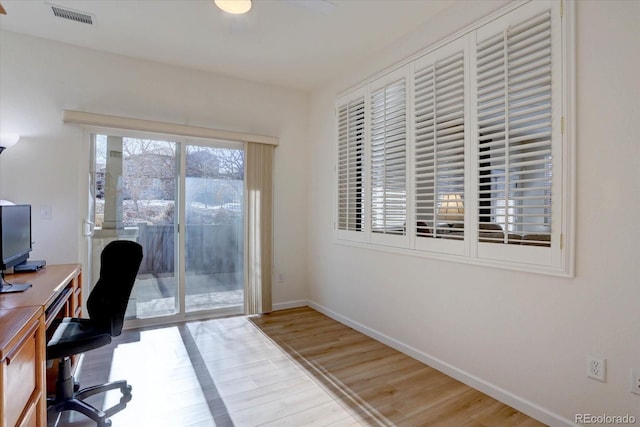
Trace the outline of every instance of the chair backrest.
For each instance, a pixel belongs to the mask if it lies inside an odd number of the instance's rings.
[[[99,327],[103,327],[114,336],[120,335],[123,326],[125,313],[130,295],[143,257],[142,246],[136,242],[123,240],[115,240],[106,245],[101,254],[100,277],[91,292],[87,300],[87,309],[90,319]]]

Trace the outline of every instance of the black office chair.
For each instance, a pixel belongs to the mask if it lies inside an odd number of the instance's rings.
[[[131,387],[126,380],[108,383],[79,390],[71,371],[71,356],[109,344],[112,338],[121,334],[127,304],[143,255],[141,245],[131,241],[120,240],[107,243],[101,254],[100,276],[87,301],[88,318],[65,318],[56,322],[54,332],[47,344],[47,360],[58,359],[58,377],[56,383],[56,396],[48,400],[48,415],[53,416],[60,412],[70,410],[78,411],[95,421],[99,427],[106,427],[112,424],[107,418],[124,408],[131,399]],[[120,388],[122,395],[120,403],[104,411],[98,409],[82,400],[95,394]]]

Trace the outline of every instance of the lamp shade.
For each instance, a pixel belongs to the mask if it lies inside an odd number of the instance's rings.
[[[0,134],[0,147],[7,148],[11,147],[17,143],[20,137],[19,135],[15,134],[6,134],[2,133],[4,134]]]
[[[445,194],[440,201],[438,209],[438,214],[440,219],[446,222],[453,222],[460,221],[464,220],[464,204],[462,199],[459,194]]]

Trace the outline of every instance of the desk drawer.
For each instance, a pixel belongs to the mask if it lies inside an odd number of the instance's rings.
[[[31,397],[37,390],[37,368],[36,353],[37,337],[36,339],[37,323],[34,327],[29,329],[23,339],[19,340],[14,348],[10,349],[7,353],[7,357],[2,361],[5,381],[6,391],[3,398],[2,406],[6,411],[5,415],[6,425],[11,426],[16,425],[21,414],[29,404]]]

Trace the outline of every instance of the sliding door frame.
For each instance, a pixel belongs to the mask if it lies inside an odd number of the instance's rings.
[[[124,328],[132,328],[167,325],[188,320],[198,320],[231,315],[239,315],[244,313],[244,303],[237,306],[188,312],[186,310],[186,285],[185,280],[186,270],[185,247],[186,226],[185,222],[186,208],[185,196],[186,192],[186,145],[219,148],[229,148],[241,150],[246,154],[245,142],[191,136],[187,137],[170,134],[163,134],[150,131],[140,131],[108,127],[92,126],[85,128],[83,134],[83,160],[79,169],[80,179],[80,189],[79,218],[83,218],[79,246],[81,250],[80,258],[83,265],[84,286],[83,295],[83,307],[86,307],[86,299],[95,283],[92,261],[92,239],[95,215],[90,217],[95,204],[95,197],[92,187],[93,179],[91,175],[95,166],[91,166],[95,159],[94,135],[99,134],[146,139],[166,140],[176,143],[176,154],[178,158],[177,188],[175,200],[178,209],[177,254],[175,260],[177,268],[174,272],[178,279],[175,301],[175,314],[146,318],[126,319]],[[243,256],[243,299],[245,299],[247,273],[246,256]],[[247,216],[243,208],[243,229],[245,234],[247,229]],[[246,191],[246,166],[243,181]],[[246,205],[246,193],[242,205]]]

